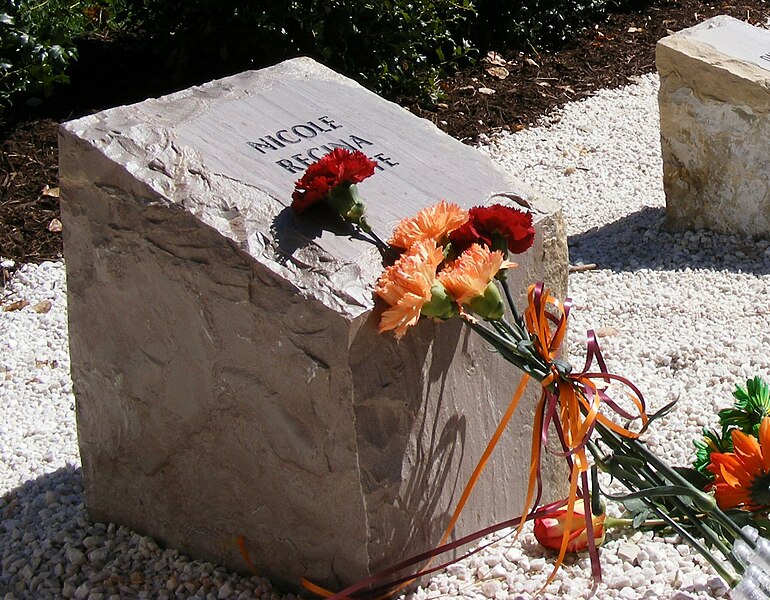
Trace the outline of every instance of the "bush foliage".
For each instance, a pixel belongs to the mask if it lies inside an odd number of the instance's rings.
[[[105,27],[113,0],[0,0],[0,109],[19,96],[29,97],[49,96],[55,83],[68,81],[65,68],[78,57],[75,42],[77,38]]]
[[[501,51],[553,46],[570,37],[609,6],[617,6],[629,0],[624,0],[399,0],[0,0],[0,107],[16,95],[48,94],[55,82],[67,81],[66,68],[77,56],[75,42],[81,35],[125,25],[142,33],[168,67],[171,78],[180,85],[190,83],[196,75],[227,74],[250,68],[259,68],[293,56],[307,55],[387,96],[412,95],[437,98],[439,78],[488,49]]]
[[[471,0],[294,0],[282,2],[230,0],[127,0],[142,22],[142,28],[149,32],[160,47],[169,49],[167,55],[178,69],[186,70],[213,56],[224,63],[228,70],[235,71],[249,66],[260,67],[293,56],[308,55],[334,69],[353,77],[377,92],[414,92],[435,80],[443,69],[453,66],[468,56],[469,44],[466,39],[471,20],[475,15]]]
[[[632,4],[627,0],[525,0],[521,2],[512,2],[508,0],[476,0],[478,15],[473,25],[471,36],[477,46],[490,49],[515,48],[555,48],[576,34],[590,22],[611,7],[616,8]]]

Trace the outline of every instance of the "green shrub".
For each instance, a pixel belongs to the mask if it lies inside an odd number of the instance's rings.
[[[115,0],[0,0],[0,109],[16,98],[23,97],[49,96],[55,83],[67,82],[66,67],[77,58],[75,43],[76,38],[111,26],[112,8]]]
[[[77,56],[75,42],[80,36],[127,27],[144,33],[146,42],[167,66],[171,83],[181,86],[250,68],[258,68],[299,55],[307,55],[393,99],[403,95],[437,98],[439,78],[471,60],[479,49],[518,50],[531,46],[538,48],[557,46],[610,6],[629,5],[629,0],[405,0],[0,0],[0,107],[21,96],[49,95],[55,83],[67,81],[66,68]]]
[[[426,87],[434,92],[436,77],[468,58],[470,44],[466,41],[470,20],[475,14],[471,0],[295,0],[291,1],[195,0],[129,0],[128,5],[141,20],[141,25],[153,38],[158,47],[182,73],[188,73],[201,63],[220,60],[224,69],[232,72],[248,67],[257,68],[292,56],[309,55],[332,68],[357,79],[375,91],[392,95],[415,92]]]
[[[557,47],[576,34],[592,20],[610,8],[633,4],[627,0],[525,0],[521,2],[512,2],[508,0],[476,0],[478,14],[471,35],[475,44],[482,49],[522,49],[527,47],[544,48],[552,48]]]

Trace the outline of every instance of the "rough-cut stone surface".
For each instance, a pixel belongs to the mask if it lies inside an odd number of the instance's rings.
[[[263,71],[246,73],[133,106],[117,108],[62,125],[60,140],[62,206],[69,299],[71,357],[87,506],[92,519],[126,524],[190,554],[244,570],[234,539],[242,534],[260,573],[288,586],[303,577],[332,586],[350,582],[436,543],[520,377],[456,320],[439,325],[425,320],[400,342],[377,334],[372,289],[381,268],[381,257],[372,245],[313,217],[297,219],[287,207],[302,161],[330,142],[355,144],[384,167],[360,185],[374,228],[386,237],[398,220],[443,197],[470,207],[501,191],[516,193],[533,201],[538,233],[534,249],[521,257],[511,283],[523,295],[526,284],[543,278],[561,296],[566,291],[567,251],[559,208],[494,167],[486,157],[440,132],[437,128],[308,59],[296,59]],[[523,502],[535,390],[534,385],[475,491],[456,531],[460,535],[517,514]],[[555,458],[546,469],[546,492],[551,499],[565,490]]]
[[[662,39],[657,45],[656,62],[661,82],[659,95],[661,136],[668,224],[675,229],[706,228],[721,232],[765,236],[770,235],[770,32],[726,16],[718,16]]]

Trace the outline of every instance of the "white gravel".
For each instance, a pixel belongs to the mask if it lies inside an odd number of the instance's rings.
[[[691,461],[691,444],[704,425],[715,423],[715,410],[728,404],[735,384],[755,375],[770,377],[770,274],[770,243],[708,233],[669,234],[661,228],[664,215],[657,108],[657,77],[649,75],[623,90],[605,91],[590,99],[570,105],[540,126],[498,138],[482,148],[522,180],[561,201],[567,222],[572,264],[596,263],[597,269],[570,275],[570,294],[575,302],[570,349],[575,365],[583,362],[582,340],[575,332],[600,328],[602,348],[612,370],[632,379],[644,391],[652,408],[679,397],[676,413],[656,424],[646,441],[661,455],[677,465]],[[213,565],[192,561],[122,527],[91,523],[84,509],[67,349],[65,280],[62,262],[22,266],[6,289],[0,291],[0,306],[27,299],[29,306],[0,315],[0,599],[53,598],[117,600],[123,598],[283,599],[265,580],[239,577]],[[594,587],[590,579],[587,555],[570,558],[544,598],[710,598],[727,596],[726,587],[708,566],[677,539],[612,533],[601,550],[605,582]],[[451,596],[479,599],[508,600],[531,598],[548,576],[553,556],[538,548],[529,529],[516,544],[507,539],[427,582],[412,595],[414,600]]]

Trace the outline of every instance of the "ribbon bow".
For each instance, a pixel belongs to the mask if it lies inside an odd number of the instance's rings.
[[[527,520],[547,515],[565,503],[561,501],[538,509],[542,493],[541,456],[547,445],[549,427],[553,424],[563,451],[547,451],[566,459],[570,472],[565,525],[557,562],[543,589],[553,580],[566,555],[577,500],[583,500],[589,553],[591,557],[593,575],[600,580],[601,573],[595,541],[591,508],[589,499],[587,445],[597,424],[625,437],[637,438],[639,433],[618,424],[600,412],[603,405],[623,419],[641,421],[643,431],[649,421],[643,397],[637,387],[626,378],[609,372],[593,331],[588,332],[586,363],[581,373],[572,373],[572,367],[559,356],[566,332],[572,303],[568,298],[562,303],[550,295],[542,282],[528,288],[528,304],[522,318],[536,356],[548,369],[541,383],[541,395],[536,408],[532,439],[528,488],[522,516],[477,533],[488,533],[505,525],[518,525],[519,533]],[[472,538],[478,538],[475,534],[448,544],[448,540],[473,489],[525,391],[531,375],[524,372],[517,389],[465,488],[438,546],[432,550],[407,560],[335,593],[303,579],[302,584],[306,589],[330,600],[340,600],[353,597],[367,587],[378,583],[398,570],[427,559],[427,564],[421,572],[378,587],[369,592],[389,590],[376,599],[385,598],[402,589],[417,577],[439,568],[428,569],[434,557]],[[636,410],[636,414],[623,410],[604,390],[614,382],[623,385]],[[599,371],[591,371],[595,361]],[[249,558],[243,545],[240,551]]]
[[[626,378],[609,372],[593,330],[588,332],[586,364],[580,373],[573,374],[571,366],[558,357],[565,335],[572,302],[569,298],[562,303],[550,295],[541,282],[528,289],[528,304],[524,314],[525,327],[532,338],[536,354],[548,365],[549,372],[541,382],[541,396],[537,406],[532,437],[530,472],[527,495],[524,506],[524,514],[539,503],[542,490],[541,475],[541,453],[546,446],[549,427],[553,423],[563,452],[552,452],[566,459],[570,470],[569,489],[564,531],[556,564],[544,587],[552,581],[566,554],[576,501],[582,498],[593,575],[600,580],[601,572],[595,542],[588,490],[588,463],[586,448],[597,423],[623,437],[637,438],[639,433],[617,424],[599,411],[605,405],[618,416],[629,421],[640,419],[643,431],[649,421],[643,397],[637,387]],[[636,415],[621,408],[597,382],[609,384],[616,382],[627,388],[627,394],[636,409]],[[599,371],[591,371],[595,361]]]

